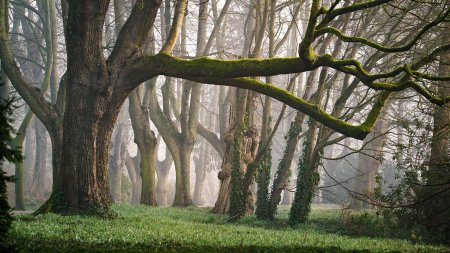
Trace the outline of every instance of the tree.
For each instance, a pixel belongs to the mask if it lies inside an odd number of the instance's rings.
[[[419,212],[423,212],[426,223],[426,225],[432,229],[437,229],[446,234],[448,239],[449,234],[447,227],[450,221],[449,217],[450,211],[450,206],[449,202],[450,196],[450,178],[449,174],[450,170],[450,108],[448,104],[442,107],[435,107],[433,114],[433,134],[430,145],[431,149],[427,168],[423,173],[423,185],[418,191],[418,200],[421,201],[425,200],[422,204],[418,205]],[[443,54],[440,58],[438,71],[444,76],[450,75],[450,53]],[[450,94],[450,81],[437,82],[437,88],[440,93],[446,95]],[[443,35],[443,43],[449,41]],[[444,34],[448,35],[448,29]]]
[[[2,0],[0,4],[0,55],[6,71],[13,85],[48,130],[52,141],[54,184],[52,196],[40,210],[62,213],[83,213],[109,216],[111,199],[109,192],[107,166],[113,127],[121,107],[127,97],[140,83],[160,75],[171,76],[197,82],[231,86],[247,89],[273,97],[306,114],[315,120],[342,134],[355,138],[362,139],[370,132],[386,101],[393,92],[411,88],[438,106],[445,104],[450,99],[431,92],[414,79],[443,79],[441,77],[429,76],[408,65],[396,66],[387,72],[377,71],[373,73],[366,71],[357,59],[337,59],[328,54],[316,54],[311,45],[326,34],[333,34],[345,42],[360,43],[384,52],[392,53],[408,51],[431,29],[443,22],[449,11],[448,4],[441,4],[444,12],[433,15],[434,19],[422,26],[411,40],[401,46],[391,47],[389,43],[381,44],[364,38],[348,36],[330,25],[335,18],[355,12],[363,12],[392,1],[386,0],[375,0],[343,6],[338,0],[326,8],[320,0],[312,1],[307,29],[299,48],[299,57],[285,58],[223,60],[201,57],[190,60],[178,58],[170,55],[182,27],[187,1],[180,0],[175,9],[174,17],[168,38],[158,54],[148,55],[144,53],[147,38],[155,20],[161,1],[157,0],[147,0],[137,1],[122,28],[110,55],[106,59],[102,46],[102,34],[104,21],[109,5],[109,0],[70,0],[62,2],[63,9],[67,58],[67,70],[60,83],[58,99],[53,102],[47,101],[43,95],[26,82],[15,61],[8,40],[8,1]],[[382,91],[376,100],[368,105],[365,119],[353,125],[343,120],[330,115],[319,106],[301,99],[274,85],[251,79],[245,76],[265,76],[310,71],[320,67],[326,67],[352,75],[370,88]],[[449,49],[449,44],[429,49],[422,62],[433,62],[439,54]]]
[[[0,237],[1,235],[0,244],[0,249],[4,249],[3,240],[10,227],[12,220],[12,218],[9,212],[10,208],[7,201],[6,188],[6,183],[13,181],[12,177],[7,176],[3,169],[4,162],[19,162],[22,158],[20,149],[11,147],[9,144],[12,139],[13,130],[11,123],[10,115],[12,114],[11,106],[12,100],[8,98],[9,94],[8,87],[7,78],[0,63]]]

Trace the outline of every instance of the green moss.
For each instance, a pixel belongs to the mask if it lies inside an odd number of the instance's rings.
[[[176,77],[221,77],[228,78],[232,77],[253,76],[272,75],[292,73],[304,71],[311,68],[307,66],[298,58],[277,58],[277,57],[265,59],[257,58],[250,58],[234,60],[223,60],[205,57],[201,57],[189,60],[174,57],[164,53],[160,53],[156,55],[146,57],[147,64],[158,70],[158,74]]]
[[[272,161],[271,149],[270,145],[260,163],[258,166],[256,181],[257,183],[257,194],[256,207],[255,214],[258,219],[270,219],[269,212],[270,214],[269,190]],[[270,127],[268,127],[267,136],[271,136],[270,135],[272,131]],[[266,145],[264,143],[260,143],[260,146]],[[271,121],[271,116],[269,119],[269,126]]]
[[[135,5],[137,5],[135,6],[141,10],[143,9],[145,5],[143,0],[139,0],[137,1],[136,1]]]
[[[242,157],[241,150],[241,142],[244,136],[245,124],[244,122],[237,124],[237,128],[235,132],[233,141],[232,162],[231,183],[230,204],[229,211],[230,221],[234,222],[240,219],[245,213],[245,207],[247,198],[244,194],[243,184],[244,176],[241,166],[241,161]]]
[[[309,147],[311,141],[309,134],[303,143],[302,155],[299,157],[298,168],[298,174],[296,190],[293,203],[291,209],[289,216],[289,225],[294,226],[303,223],[305,223],[311,210],[311,203],[317,186],[319,182],[320,178],[318,171],[316,170],[315,161],[310,161],[309,156],[311,156]],[[312,126],[312,119],[310,118],[308,126]]]

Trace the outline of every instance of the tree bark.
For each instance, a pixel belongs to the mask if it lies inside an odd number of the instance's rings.
[[[448,183],[450,180],[450,115],[450,103],[442,107],[435,106],[433,116],[433,136],[431,140],[431,149],[428,168],[423,174],[425,185],[418,194],[420,200],[426,199],[426,201],[419,206],[424,212],[427,222],[426,226],[437,229],[448,235],[447,226],[450,220],[450,206],[449,202],[450,196],[450,192],[448,189]],[[440,59],[439,74],[447,77],[450,73],[450,53],[446,52]],[[450,96],[450,81],[441,81],[438,85],[438,92],[444,96]],[[448,25],[443,37],[443,43],[448,42]]]
[[[139,162],[140,164],[140,155],[138,151],[138,153],[135,157],[131,157],[127,149],[126,152],[125,163],[132,186],[132,189],[131,204],[135,204],[135,205],[140,203],[140,199],[142,182],[140,175]]]
[[[352,181],[353,187],[352,199],[350,205],[351,208],[366,208],[370,207],[371,199],[373,199],[377,183],[376,179],[379,173],[379,168],[381,165],[381,159],[383,155],[383,150],[387,137],[385,133],[387,125],[386,119],[380,118],[375,125],[374,129],[372,131],[366,138],[363,143],[363,150],[358,155],[358,162],[356,174]]]
[[[32,198],[39,202],[44,201],[48,198],[47,193],[47,184],[51,182],[46,182],[47,166],[47,132],[40,120],[36,119],[34,122],[35,131],[36,139],[36,144],[35,161],[30,192]]]
[[[165,154],[165,158],[164,160],[160,162],[158,161],[157,171],[157,175],[158,179],[156,188],[158,200],[159,205],[163,206],[167,206],[169,205],[168,201],[167,190],[167,182],[171,166],[172,166],[173,160],[173,159],[167,147],[166,146]]]

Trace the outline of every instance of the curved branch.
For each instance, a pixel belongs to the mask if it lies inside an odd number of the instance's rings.
[[[361,125],[355,126],[344,121],[333,117],[326,113],[323,109],[316,105],[299,98],[287,91],[276,86],[264,83],[260,81],[248,78],[226,78],[204,77],[199,78],[191,77],[186,77],[186,79],[204,83],[220,85],[224,85],[247,89],[272,97],[306,114],[330,128],[347,136],[359,139],[364,139],[366,135],[370,132],[383,107],[384,104],[391,92],[386,91],[381,93],[379,97],[375,102],[365,121]]]
[[[324,18],[318,27],[321,27],[326,25],[336,17],[342,15],[357,11],[358,11],[374,7],[390,2],[394,1],[392,0],[372,0],[374,1],[369,1],[353,4],[349,6],[344,7],[335,9],[336,8],[331,8],[326,14]]]
[[[17,64],[14,59],[9,43],[7,24],[5,23],[6,9],[6,0],[0,0],[0,57],[3,64],[2,65],[12,84],[19,94],[28,104],[35,115],[44,123],[48,126],[55,116],[56,115],[52,105],[44,98],[39,89],[34,88],[26,82]]]
[[[357,77],[362,83],[370,88],[377,90],[391,91],[401,91],[411,87],[431,102],[438,105],[442,105],[449,101],[450,97],[443,97],[432,94],[428,89],[409,79],[411,75],[411,68],[407,66],[398,67],[398,68],[388,73],[372,75],[365,70],[358,61],[352,59],[336,60],[328,54],[323,56],[319,57],[319,65],[323,66],[327,66],[337,70]],[[399,76],[402,72],[406,74],[401,81],[392,83],[384,82],[375,82],[377,79],[393,77]]]
[[[214,148],[220,156],[221,157],[223,158],[225,153],[225,142],[219,139],[218,137],[214,132],[210,131],[203,126],[203,125],[199,123],[197,128],[198,134],[207,140]]]
[[[381,51],[383,52],[387,52],[391,53],[396,52],[402,52],[410,50],[423,35],[429,30],[440,23],[443,22],[450,12],[450,7],[443,15],[437,18],[433,21],[429,23],[421,29],[411,41],[402,46],[394,47],[387,47],[377,43],[365,38],[356,36],[346,36],[343,32],[336,28],[332,27],[326,27],[319,29],[315,32],[315,38],[316,38],[325,34],[328,33],[335,35],[341,40],[346,42],[350,42],[361,43]]]
[[[216,37],[217,32],[218,32],[222,25],[222,23],[229,8],[229,7],[233,1],[234,0],[226,0],[226,1],[217,19],[214,24],[213,30],[212,30],[209,38],[203,51],[203,55],[207,55],[209,52],[212,46],[212,44],[214,40]]]
[[[131,85],[137,85],[157,75],[192,77],[222,77],[227,78],[249,76],[269,76],[302,72],[308,71],[319,67],[313,64],[306,64],[299,58],[280,58],[258,59],[223,60],[204,57],[202,57],[191,60],[187,60],[174,57],[163,53],[152,56],[145,56],[137,58],[134,62],[128,65],[128,75],[133,82]]]
[[[219,155],[223,158],[225,151],[225,146],[226,146],[225,142],[218,137],[214,132],[209,130],[204,126],[203,126],[201,122],[197,122],[197,133],[205,139],[212,145]],[[174,115],[177,120],[180,121],[180,110],[176,104],[174,95],[171,91],[170,95],[170,104],[172,108],[173,112]]]
[[[175,14],[171,28],[167,39],[164,45],[161,50],[161,53],[171,54],[170,53],[175,45],[179,35],[182,26],[184,22],[184,19],[187,7],[187,0],[178,0],[175,10]]]
[[[153,25],[160,5],[162,1],[160,0],[142,0],[136,2],[130,15],[120,31],[115,45],[108,59],[108,63],[113,66],[118,67],[125,60],[133,54],[142,50],[143,45],[147,39],[151,28]]]

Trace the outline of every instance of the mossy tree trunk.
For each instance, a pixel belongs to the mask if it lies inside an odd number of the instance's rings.
[[[316,187],[319,182],[319,174],[317,170],[317,158],[314,150],[318,129],[317,122],[310,120],[308,124],[309,126],[309,130],[303,145],[302,153],[298,163],[298,173],[296,190],[289,216],[289,223],[292,225],[305,222],[310,212],[310,205],[315,192]]]
[[[277,211],[277,207],[281,200],[282,191],[286,189],[287,181],[290,175],[289,171],[290,171],[298,143],[301,137],[302,130],[302,126],[305,116],[302,112],[297,112],[293,122],[291,122],[287,135],[285,136],[286,140],[286,146],[284,151],[283,156],[278,165],[270,195],[269,206],[267,216],[270,219],[274,219]],[[317,71],[313,71],[315,72],[310,73],[307,78],[305,92],[302,97],[308,100],[312,95],[314,86],[313,85],[317,77]]]
[[[294,225],[305,222],[310,212],[310,206],[320,179],[318,168],[320,157],[320,153],[324,152],[321,142],[318,143],[318,134],[320,137],[320,123],[309,117],[308,126],[308,132],[304,141],[301,155],[297,164],[298,169],[296,189],[289,216],[289,221],[290,225]],[[311,96],[311,100],[317,104],[321,104],[323,99],[324,94],[327,87],[326,78],[328,75],[328,69],[324,68],[320,71],[317,89]],[[319,50],[323,52],[327,44],[331,42],[330,37],[326,38],[324,43]],[[337,44],[334,51],[338,51],[341,45]]]
[[[272,140],[269,139],[272,132],[272,98],[266,96],[264,101],[260,143],[259,146],[258,153],[264,152],[263,158],[259,161],[255,161],[259,163],[257,173],[256,171],[257,179],[257,183],[256,206],[255,213],[258,219],[263,219],[267,218],[269,207],[269,189],[272,161],[272,149],[271,151]],[[268,26],[269,34],[269,57],[274,57],[275,53],[275,24],[276,0],[272,0],[267,5],[266,9],[269,14],[268,18],[269,28]],[[272,77],[266,77],[266,83],[273,83]]]

